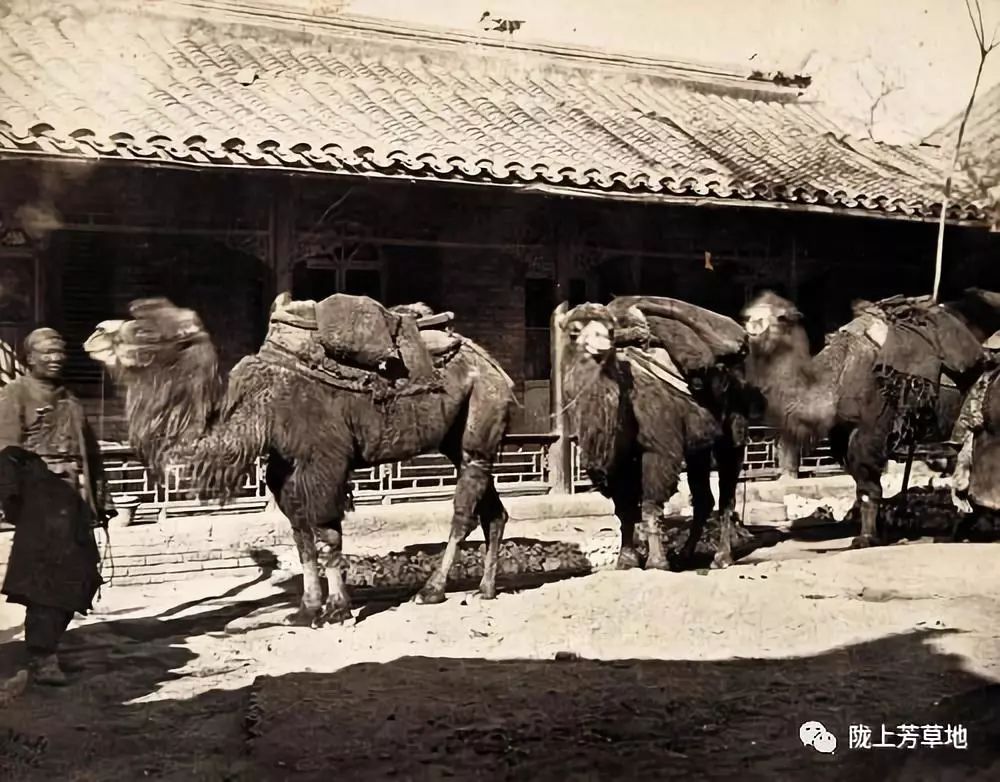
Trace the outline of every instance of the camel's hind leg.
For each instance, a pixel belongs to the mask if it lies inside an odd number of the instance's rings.
[[[733,564],[732,544],[736,531],[736,496],[740,473],[744,464],[745,451],[744,447],[735,445],[731,441],[725,440],[715,448],[719,479],[719,507],[720,535],[718,548],[713,561],[713,568],[725,568]]]
[[[686,564],[690,562],[703,533],[704,528],[716,503],[711,490],[711,450],[705,449],[688,453],[686,460],[687,477],[692,499],[692,520],[687,540],[682,553],[682,562]]]
[[[500,549],[508,516],[491,477],[483,496],[478,505],[477,512],[487,545],[482,579],[479,588],[479,594],[484,599],[494,599],[496,595],[496,580]]]
[[[438,567],[415,597],[417,603],[426,604],[435,604],[444,602],[447,577],[456,558],[459,546],[467,537],[476,524],[476,509],[491,483],[492,460],[482,455],[477,456],[463,451],[462,459],[455,491],[453,517],[448,541]]]
[[[888,461],[887,444],[892,421],[891,412],[884,412],[871,427],[861,426],[851,432],[846,451],[845,467],[856,483],[857,501],[860,508],[861,522],[860,535],[852,541],[852,548],[863,548],[880,545],[884,542],[879,533],[878,521],[883,492],[881,477]]]
[[[508,424],[509,408],[506,401],[507,388],[499,389],[486,380],[473,388],[465,414],[458,419],[448,438],[441,445],[441,452],[458,463],[458,479],[455,490],[453,517],[448,541],[437,570],[430,577],[416,597],[416,602],[426,604],[444,602],[447,577],[456,557],[460,543],[464,541],[475,525],[478,511],[490,525],[487,535],[488,548],[482,586],[486,587],[484,596],[494,596],[496,566],[506,514],[495,491],[492,474],[493,464]]]

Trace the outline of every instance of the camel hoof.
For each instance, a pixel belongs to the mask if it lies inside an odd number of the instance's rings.
[[[480,585],[478,589],[470,596],[474,599],[479,600],[495,600],[497,596],[497,590],[495,586],[487,587]]]
[[[863,549],[871,547],[875,547],[880,545],[879,541],[873,537],[864,535],[853,538],[850,549]]]
[[[342,624],[353,618],[350,608],[345,606],[328,606],[319,617],[318,624],[321,625],[327,624],[332,625]]]
[[[631,550],[622,550],[617,560],[616,569],[621,570],[626,570],[638,568],[641,564],[637,554]]]
[[[283,620],[283,625],[293,627],[312,627],[317,618],[317,612],[303,607],[300,608],[288,615]]]
[[[669,563],[665,560],[648,560],[645,566],[645,570],[652,570],[669,571],[670,569]]]
[[[709,569],[715,569],[719,570],[728,568],[734,564],[734,560],[730,554],[724,555],[717,553],[714,557]]]
[[[434,605],[443,603],[446,599],[445,593],[443,589],[439,591],[433,589],[429,589],[425,588],[419,591],[414,598],[414,603],[421,605]]]

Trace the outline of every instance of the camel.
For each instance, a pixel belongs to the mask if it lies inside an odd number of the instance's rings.
[[[289,522],[303,568],[303,591],[299,607],[284,622],[303,627],[342,622],[350,617],[351,599],[343,577],[342,520],[350,505],[348,477],[353,469],[398,461],[438,450],[458,467],[451,529],[441,562],[414,599],[421,604],[444,602],[446,580],[459,548],[478,520],[488,541],[479,593],[483,599],[495,598],[498,557],[508,516],[494,484],[492,471],[514,400],[512,381],[486,351],[467,338],[441,330],[417,333],[416,316],[430,311],[423,304],[387,310],[370,298],[335,295],[320,302],[294,302],[284,293],[274,303],[267,337],[259,353],[242,358],[223,381],[218,370],[216,349],[197,314],[162,298],[138,300],[130,304],[131,321],[103,321],[85,343],[85,351],[108,368],[117,383],[125,387],[129,437],[140,459],[159,477],[169,463],[190,465],[195,486],[203,496],[230,497],[259,456],[266,456],[266,485]],[[358,333],[367,318],[392,320],[413,338],[407,345],[411,354],[434,355],[434,368],[423,387],[414,379],[388,378],[384,360],[381,372],[328,360],[317,323],[325,305],[360,308],[358,315],[338,321],[348,335]],[[316,540],[324,544],[328,598],[323,606]],[[355,353],[370,351],[364,344]]]
[[[827,337],[825,348],[812,357],[800,312],[791,302],[766,290],[744,309],[743,320],[750,339],[748,380],[762,391],[767,401],[765,420],[780,431],[782,438],[805,450],[822,440],[829,437],[831,452],[855,481],[862,528],[851,547],[862,548],[879,544],[878,519],[882,495],[881,477],[892,453],[903,444],[910,447],[910,458],[917,443],[948,443],[963,398],[983,369],[982,341],[1000,325],[1000,294],[970,287],[961,299],[935,306],[925,297],[894,297],[876,302],[856,301],[852,321]]]
[[[581,304],[567,312],[561,324],[568,334],[564,390],[571,422],[578,440],[582,463],[596,489],[612,500],[622,530],[618,569],[631,569],[641,564],[633,544],[637,522],[648,544],[647,569],[669,569],[659,531],[664,505],[674,494],[686,463],[694,515],[680,561],[690,560],[715,504],[710,485],[713,454],[718,466],[720,502],[720,543],[711,566],[722,569],[732,564],[736,490],[743,463],[749,397],[740,372],[748,338],[736,321],[668,297],[616,297],[609,305]]]

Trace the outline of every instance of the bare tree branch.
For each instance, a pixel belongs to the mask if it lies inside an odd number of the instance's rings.
[[[902,89],[902,84],[888,74],[886,70],[872,63],[871,64],[880,77],[877,90],[870,90],[866,84],[859,69],[855,71],[856,79],[869,100],[868,116],[866,123],[867,134],[871,140],[875,140],[874,130],[875,116],[884,99],[890,95]]]
[[[962,142],[969,117],[972,111],[986,61],[991,52],[1000,44],[995,37],[987,46],[985,38],[985,27],[983,21],[980,0],[965,0],[967,10],[979,48],[980,57],[971,93],[959,126],[954,152],[945,182],[939,220],[935,264],[935,273],[933,291],[933,300],[937,301],[939,296],[943,262],[944,232],[955,170],[959,163]]]

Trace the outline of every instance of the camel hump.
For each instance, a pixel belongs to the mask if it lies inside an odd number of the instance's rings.
[[[301,328],[313,330],[317,329],[316,316],[316,302],[312,300],[293,300],[290,294],[286,291],[279,294],[271,305],[270,314],[270,322],[283,323]]]
[[[418,382],[429,382],[436,376],[430,351],[420,336],[417,324],[417,313],[389,309],[370,297],[345,294],[334,294],[316,303],[317,339],[327,353],[335,359],[373,370],[383,369],[394,362],[403,364],[409,379]]]
[[[616,297],[607,307],[617,319],[618,314],[634,307],[644,315],[651,329],[656,328],[661,332],[665,341],[664,345],[679,364],[691,363],[698,364],[706,361],[706,357],[710,354],[715,361],[745,354],[748,342],[746,331],[733,319],[687,302],[666,297],[649,296]]]
[[[897,296],[881,300],[875,306],[876,316],[888,323],[888,335],[879,360],[903,373],[919,375],[934,380],[939,367],[943,366],[953,375],[962,375],[976,367],[983,358],[982,345],[966,324],[944,307],[935,305],[928,297],[907,297]]]

